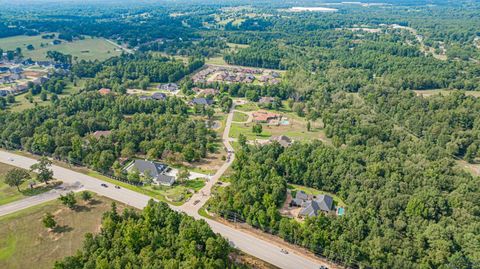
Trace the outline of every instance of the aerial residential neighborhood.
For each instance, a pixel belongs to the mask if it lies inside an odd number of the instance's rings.
[[[480,20],[480,2],[469,0],[364,0],[360,2],[312,0],[293,1],[198,0],[26,0],[1,2],[0,19],[0,268],[102,269],[107,268],[320,269],[361,268],[480,269]]]

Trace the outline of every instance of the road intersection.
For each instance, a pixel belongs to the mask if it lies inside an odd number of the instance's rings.
[[[209,197],[212,188],[234,160],[233,148],[229,142],[228,136],[233,116],[233,107],[227,118],[225,130],[222,138],[225,147],[230,156],[226,162],[198,193],[194,194],[188,202],[181,206],[169,206],[174,210],[185,213],[197,219],[204,219],[210,226],[214,232],[219,233],[230,241],[233,246],[249,254],[274,265],[280,268],[294,269],[301,268],[318,268],[322,265],[327,265],[311,258],[291,251],[287,254],[282,252],[284,246],[279,246],[250,234],[235,229],[231,227],[216,221],[204,218],[198,214],[198,210],[205,204]],[[111,184],[90,176],[68,169],[56,165],[52,165],[53,174],[56,179],[63,181],[64,186],[77,186],[76,191],[84,190],[88,190],[139,209],[143,209],[152,198],[146,195],[123,188],[117,189]],[[61,194],[68,190],[56,189],[46,193],[15,202],[6,205],[0,206],[0,216],[5,215],[36,205],[55,199]],[[0,151],[0,162],[27,169],[37,161],[31,158],[4,151]],[[102,187],[101,183],[106,184],[107,187]]]

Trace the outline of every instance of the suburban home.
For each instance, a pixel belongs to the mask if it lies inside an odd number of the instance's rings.
[[[292,143],[292,141],[288,136],[282,135],[278,136],[273,136],[269,139],[271,143],[272,142],[276,141],[283,147],[289,147]]]
[[[175,177],[165,174],[171,169],[167,165],[151,161],[137,159],[125,169],[130,172],[133,169],[137,169],[142,176],[150,176],[153,180],[154,183],[166,186],[172,186],[175,181]]]
[[[296,194],[295,199],[294,197],[290,203],[290,207],[291,206],[301,207],[304,202],[308,200],[308,196],[304,191],[300,190],[296,192]]]
[[[269,104],[273,102],[274,100],[274,98],[272,97],[261,97],[258,102],[258,103],[263,104]]]
[[[157,100],[165,100],[167,99],[167,95],[163,93],[157,92],[151,95],[151,97],[152,99]]]
[[[94,137],[98,139],[100,139],[102,137],[109,137],[107,136],[111,135],[111,131],[107,131],[109,130],[105,131],[96,131],[91,135]]]
[[[111,89],[107,88],[100,88],[102,89],[98,90],[98,93],[102,95],[106,95],[111,93]]]
[[[159,86],[159,89],[169,91],[171,92],[179,90],[179,86],[175,83],[166,83],[168,84],[163,84]]]
[[[6,96],[9,94],[10,94],[10,90],[6,89],[0,89],[0,96],[3,96],[1,97]]]
[[[255,122],[257,122],[266,123],[272,120],[278,119],[282,116],[281,115],[274,113],[269,112],[267,111],[261,110],[252,113],[254,123]]]
[[[205,96],[210,95],[216,95],[218,94],[218,90],[211,88],[206,88],[208,89],[204,89],[200,91],[200,95],[201,94]]]
[[[189,103],[192,105],[204,105],[209,106],[213,104],[213,100],[204,98],[195,98]]]
[[[334,208],[333,203],[333,199],[331,196],[322,194],[320,195],[314,196],[307,200],[304,200],[302,204],[301,205],[302,208],[298,216],[301,217],[308,217],[317,216],[321,213],[327,213],[331,212]],[[298,201],[294,202],[297,203]]]

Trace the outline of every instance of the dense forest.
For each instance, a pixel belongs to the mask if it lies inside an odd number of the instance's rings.
[[[108,172],[118,157],[132,157],[137,154],[142,154],[154,159],[163,158],[173,162],[178,161],[192,161],[200,159],[216,149],[215,138],[217,134],[207,128],[205,122],[188,118],[186,104],[182,100],[172,97],[165,101],[147,100],[143,101],[133,96],[102,96],[97,93],[85,93],[58,100],[54,105],[26,110],[20,113],[0,112],[0,123],[3,127],[1,133],[2,146],[8,148],[21,148],[34,153],[51,155],[60,159],[75,163],[80,163],[99,171]],[[95,138],[90,135],[99,130],[111,131],[111,135],[99,138]]]
[[[156,203],[152,201],[139,213],[129,208],[122,213],[117,212],[116,206],[112,204],[112,210],[105,213],[103,217],[101,232],[95,235],[87,234],[85,238],[83,248],[75,255],[56,262],[54,269],[109,268],[241,268],[245,266],[235,264],[231,261],[229,255],[232,250],[226,240],[213,232],[205,221],[197,221],[190,217],[172,210],[164,203]]]
[[[479,178],[472,176],[459,168],[453,160],[442,148],[411,136],[408,132],[394,127],[392,121],[380,115],[372,114],[370,109],[362,105],[355,105],[353,99],[345,95],[331,97],[330,102],[334,102],[331,109],[324,111],[324,120],[329,130],[327,134],[338,144],[347,143],[346,147],[331,147],[320,142],[298,143],[286,149],[277,144],[262,147],[243,145],[243,149],[237,154],[231,185],[220,191],[210,202],[211,209],[222,216],[237,215],[251,225],[278,235],[290,242],[302,245],[317,253],[346,264],[376,268],[440,268],[444,266],[456,268],[475,268],[480,263],[478,235],[475,231],[479,218]],[[347,204],[347,215],[341,217],[324,215],[308,218],[303,224],[280,216],[278,210],[285,198],[287,183],[300,184],[339,195]]]

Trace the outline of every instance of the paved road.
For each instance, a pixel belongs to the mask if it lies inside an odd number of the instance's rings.
[[[284,254],[280,252],[281,247],[246,233],[234,229],[221,223],[206,219],[214,232],[219,233],[230,241],[234,246],[251,255],[268,262],[278,267],[291,269],[303,268],[307,269],[312,268],[319,268],[320,263],[309,258],[294,253]],[[59,166],[54,165],[50,168],[54,171],[54,177],[62,181],[67,184],[74,184],[78,181],[83,185],[83,189],[91,191],[140,209],[146,206],[151,197],[124,188],[120,189],[115,189],[113,185],[87,175],[70,170]],[[27,205],[31,206],[45,202],[55,198],[54,196],[46,195],[41,196],[36,196],[35,199],[26,200],[2,206],[0,206],[0,215],[4,215],[15,212],[22,209]],[[3,151],[0,151],[0,162],[23,168],[29,168],[37,160]],[[186,213],[198,219],[202,219],[197,212],[188,210]],[[180,207],[171,206],[173,210],[182,211]],[[107,184],[108,188],[100,187],[101,183]]]
[[[231,110],[227,117],[226,124],[222,137],[222,141],[225,148],[227,152],[228,156],[227,160],[217,171],[209,180],[203,188],[192,196],[189,201],[181,206],[182,210],[185,211],[191,212],[192,215],[197,213],[200,208],[205,204],[210,197],[212,189],[221,177],[230,166],[232,164],[235,157],[234,150],[230,143],[229,134],[231,126],[233,119],[235,103],[234,102]]]

